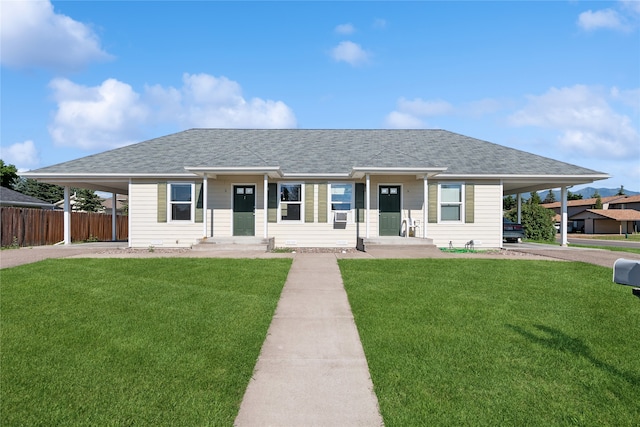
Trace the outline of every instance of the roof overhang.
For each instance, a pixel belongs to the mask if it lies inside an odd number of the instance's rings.
[[[261,167],[208,167],[188,166],[183,169],[198,176],[206,176],[209,178],[214,178],[218,175],[267,175],[271,178],[280,178],[284,176],[279,166]]]
[[[359,179],[363,178],[366,175],[415,175],[417,179],[427,178],[435,176],[442,173],[448,169],[445,167],[409,168],[397,167],[353,167],[349,177]]]
[[[446,174],[438,176],[441,179],[464,180],[482,179],[480,180],[500,180],[503,186],[503,195],[519,194],[550,189],[564,187],[570,187],[576,185],[588,184],[596,181],[610,178],[610,175],[598,173],[591,175],[498,175],[476,175]]]

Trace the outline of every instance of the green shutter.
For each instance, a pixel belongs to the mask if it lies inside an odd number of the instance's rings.
[[[465,184],[465,223],[474,223],[474,211],[475,205],[474,207],[475,195],[474,184]]]
[[[314,184],[305,184],[305,223],[314,223]]]
[[[321,184],[318,184],[318,222],[323,223],[327,223],[327,215],[328,209],[327,202],[328,204],[327,197],[328,186],[325,182]]]
[[[195,221],[197,223],[202,223],[204,219],[203,196],[203,184],[198,182],[195,186],[195,192],[197,199],[196,198]]]
[[[437,201],[438,191],[438,185],[435,183],[428,183],[428,223],[437,223],[438,199]]]
[[[277,192],[277,183],[269,183],[268,186],[268,213],[267,211],[268,222],[273,223],[277,222],[278,195]]]
[[[157,222],[162,223],[167,223],[167,182],[162,182],[157,184]]]
[[[361,183],[355,183],[355,206],[357,214],[357,222],[361,223],[365,222],[365,209],[366,211],[365,203],[365,184]]]

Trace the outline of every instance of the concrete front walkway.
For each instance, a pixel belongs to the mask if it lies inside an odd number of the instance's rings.
[[[240,426],[383,426],[366,360],[343,285],[335,254],[296,254],[279,302],[251,380],[245,393],[235,425]]]

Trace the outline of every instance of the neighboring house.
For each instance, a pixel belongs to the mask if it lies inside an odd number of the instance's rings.
[[[52,209],[55,207],[51,203],[29,196],[5,187],[0,187],[0,206],[7,207],[22,207],[29,208]]]
[[[567,206],[569,225],[569,231],[591,234],[632,233],[638,230],[640,222],[640,196],[615,195],[601,198],[602,209],[596,209],[597,198],[593,198],[567,201]],[[555,223],[560,224],[561,202],[555,202],[541,205],[555,212]]]
[[[618,196],[619,198],[614,200],[609,203],[609,209],[631,209],[635,210],[640,211],[640,195],[626,196]]]
[[[637,223],[640,222],[640,211],[629,209],[588,209],[571,217],[570,220],[575,221],[582,221],[584,224],[584,234],[629,234],[637,232]]]
[[[76,186],[129,195],[129,246],[134,247],[188,247],[204,239],[222,239],[234,236],[253,236],[272,239],[277,247],[356,247],[357,238],[382,240],[403,235],[413,235],[441,246],[463,246],[472,239],[483,247],[502,247],[502,200],[505,195],[555,188],[566,188],[608,178],[607,174],[442,130],[297,130],[192,129],[25,173],[27,177],[68,187]]]
[[[125,195],[116,194],[116,211],[117,215],[122,215],[124,212],[124,208],[128,201],[128,197]],[[102,208],[96,213],[111,213],[113,196],[102,200],[101,204]],[[70,195],[70,206],[74,212],[82,212],[76,208],[76,194],[74,193]],[[60,210],[64,208],[64,199],[54,203],[55,209]]]

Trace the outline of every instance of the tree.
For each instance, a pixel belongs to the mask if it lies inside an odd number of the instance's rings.
[[[601,197],[599,194],[597,194],[596,199],[594,206],[594,209],[603,209],[603,205]]]
[[[556,200],[555,195],[551,189],[550,189],[546,197],[543,202],[544,203],[552,203],[556,202]]]
[[[568,191],[567,194],[567,200],[582,200],[583,198],[582,194],[577,193],[573,193],[570,191]]]
[[[503,198],[503,209],[504,211],[508,211],[516,207],[517,202],[516,201],[512,195],[509,195]]]
[[[541,204],[542,201],[538,193],[536,192],[531,192],[530,194],[530,198],[527,203],[528,204],[534,204],[538,205]]]
[[[64,188],[60,186],[52,184],[44,183],[38,181],[30,178],[24,178],[20,177],[14,185],[14,190],[15,190],[23,194],[31,196],[50,203],[56,203],[64,198]]]
[[[1,187],[12,188],[14,184],[18,179],[17,168],[12,164],[5,164],[3,160],[0,159],[0,173]]]
[[[525,234],[528,239],[543,241],[553,241],[556,235],[556,231],[553,219],[554,215],[553,211],[535,203],[527,203],[522,206],[521,215],[521,221]],[[517,221],[517,212],[514,210],[507,213],[506,217],[513,221]]]
[[[76,189],[75,196],[76,194],[76,198],[74,206],[74,210],[80,211],[91,212],[103,212],[103,207],[102,205],[103,199],[98,196],[93,190],[87,189]]]
[[[624,187],[625,186],[621,185],[619,190],[617,194],[615,195],[621,196],[626,195],[624,191]]]

